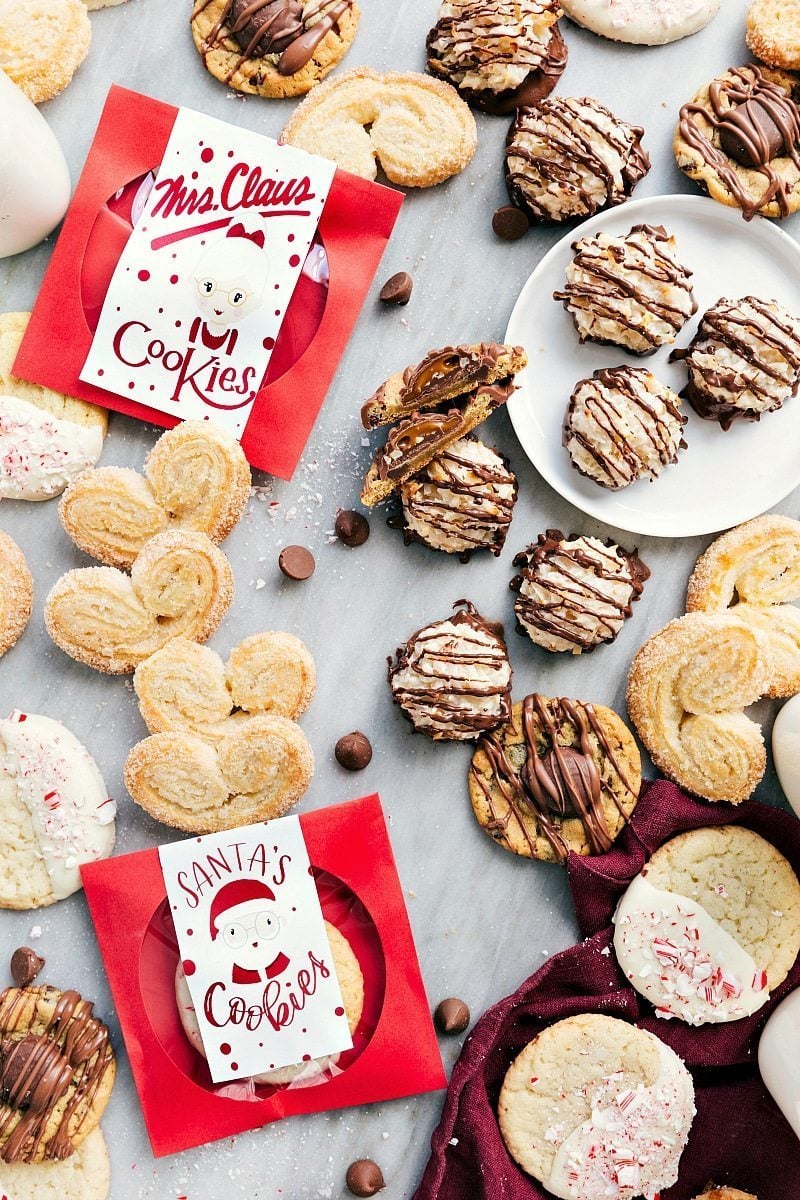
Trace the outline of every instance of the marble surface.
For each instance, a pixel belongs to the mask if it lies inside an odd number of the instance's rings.
[[[531,270],[563,230],[537,230],[516,244],[501,243],[491,234],[491,214],[505,197],[501,165],[506,120],[479,115],[479,150],[468,170],[447,184],[407,198],[395,233],[295,479],[251,500],[246,515],[225,546],[238,580],[235,605],[211,644],[223,653],[249,633],[265,628],[291,629],[306,641],[317,660],[320,690],[302,723],[317,756],[316,776],[300,807],[305,811],[375,790],[382,794],[431,1004],[450,994],[464,997],[476,1016],[577,936],[564,875],[558,868],[515,859],[491,843],[474,822],[465,789],[469,749],[416,738],[390,700],[385,677],[385,657],[419,625],[445,614],[464,595],[512,629],[511,557],[547,526],[613,535],[560,500],[526,462],[505,414],[495,415],[484,434],[509,455],[520,478],[520,497],[507,548],[498,560],[477,557],[467,566],[410,546],[375,513],[369,543],[350,551],[331,540],[335,510],[354,505],[370,454],[358,421],[359,404],[387,374],[441,343],[501,338],[517,294]],[[119,1055],[119,1079],[104,1121],[113,1164],[112,1200],[339,1197],[350,1160],[374,1156],[385,1170],[387,1200],[410,1196],[419,1178],[443,1097],[436,1095],[283,1122],[246,1136],[157,1162],[153,1161],[85,903],[80,895],[41,913],[0,913],[0,960],[19,943],[32,943],[47,959],[46,978],[59,986],[77,986],[110,1021]],[[0,711],[16,706],[61,719],[91,748],[119,805],[118,848],[121,853],[167,840],[168,832],[133,806],[122,786],[121,767],[129,747],[144,734],[129,681],[93,674],[50,645],[42,626],[42,599],[62,571],[86,562],[61,531],[55,504],[2,503],[0,525],[19,541],[31,560],[36,586],[35,614],[23,639],[0,663]],[[66,93],[42,109],[65,149],[74,178],[81,169],[109,84],[113,81],[275,136],[293,105],[236,96],[204,73],[188,31],[189,0],[130,0],[129,4],[94,14],[92,52]],[[711,74],[748,58],[743,39],[744,0],[727,0],[712,25],[686,42],[658,49],[623,48],[564,24],[571,54],[561,91],[596,96],[623,117],[644,125],[653,167],[636,196],[693,190],[673,164],[670,142],[678,108]],[[653,576],[617,643],[585,658],[550,657],[513,635],[510,643],[518,695],[534,689],[608,703],[623,712],[628,661],[647,636],[681,611],[687,575],[707,539],[668,542],[651,539],[639,543]],[[364,0],[361,31],[345,63],[383,68],[423,69],[425,35],[437,12],[437,0]],[[46,245],[0,264],[0,309],[23,309],[32,306],[51,248]],[[140,467],[156,431],[114,415],[102,462]],[[332,759],[336,737],[356,727],[368,733],[376,747],[373,762],[359,777],[346,774]],[[279,548],[298,541],[312,547],[319,565],[310,582],[292,585],[277,570]],[[376,301],[380,282],[402,268],[415,278],[414,298],[406,309],[386,309]],[[771,768],[757,795],[776,802],[781,796]],[[458,1039],[441,1044],[448,1069],[459,1052]],[[798,515],[798,493],[781,503],[777,511]],[[756,710],[769,723],[776,706]],[[800,225],[792,218],[783,227],[797,235]]]

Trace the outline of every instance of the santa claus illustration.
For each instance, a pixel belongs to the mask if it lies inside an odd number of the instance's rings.
[[[261,306],[270,272],[263,231],[247,232],[240,222],[230,228],[226,236],[215,242],[204,251],[195,267],[194,276],[198,305],[203,316],[194,319],[191,328],[191,341],[197,341],[199,337],[204,346],[219,353],[231,354],[238,339],[238,330],[232,328]]]
[[[247,879],[239,879],[226,884],[215,896],[210,908],[210,930],[212,942],[220,938],[232,957],[231,978],[234,984],[265,983],[284,973],[290,964],[290,959],[281,951],[276,952],[275,941],[281,931],[281,919],[273,907],[276,898],[272,890],[262,881]]]

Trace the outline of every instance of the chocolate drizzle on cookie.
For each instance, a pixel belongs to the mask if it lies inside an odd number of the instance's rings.
[[[651,353],[671,340],[698,308],[692,289],[692,273],[680,264],[673,255],[674,240],[663,227],[643,224],[633,227],[626,236],[614,238],[601,234],[593,238],[580,238],[573,245],[576,254],[569,268],[566,289],[552,293],[573,316],[582,342],[587,340],[603,344],[619,344],[640,354]],[[601,336],[604,328],[608,329],[608,336]]]
[[[566,66],[568,50],[555,22],[562,13],[556,0],[461,0],[447,5],[448,15],[442,16],[427,36],[428,66],[432,74],[440,76],[456,86],[464,98],[477,107],[496,114],[508,114],[520,106],[538,103],[551,93]]]
[[[241,51],[241,55],[225,76],[228,83],[247,61],[271,56],[276,58],[276,70],[283,76],[294,75],[309,63],[320,43],[353,6],[353,0],[315,0],[305,4],[300,0],[225,0],[220,16],[202,43],[201,52],[205,60],[208,54],[233,39]],[[213,0],[197,0],[192,15],[192,21],[210,6]]]
[[[755,65],[731,70],[726,77],[714,80],[709,86],[707,103],[693,101],[680,108],[679,136],[717,175],[740,208],[745,219],[749,220],[774,202],[781,216],[788,216],[790,186],[773,164],[775,159],[785,156],[800,172],[800,110],[791,92],[779,84],[769,81]],[[747,169],[761,173],[767,180],[761,195],[754,198],[750,189],[734,169],[730,159]],[[701,129],[701,122],[707,123],[716,137],[716,141]]]
[[[603,543],[599,539],[573,535],[567,540],[559,529],[548,529],[535,543],[514,557],[513,565],[523,570],[510,581],[510,589],[518,593],[515,605],[518,631],[549,650],[571,649],[575,652],[590,651],[602,643],[614,641],[626,619],[632,615],[632,605],[641,595],[650,572],[635,551],[627,552],[610,539]]]
[[[388,676],[394,698],[416,730],[427,733],[435,740],[468,740],[507,721],[510,716],[511,669],[505,642],[494,626],[482,617],[469,601],[461,600],[455,603],[462,608],[454,617],[423,627],[396,651],[396,661],[388,659]]]
[[[614,842],[604,812],[604,800],[609,798],[625,822],[629,818],[607,773],[613,777],[635,801],[637,796],[592,705],[531,694],[522,703],[523,762],[519,770],[514,767],[502,739],[502,731],[487,734],[480,738],[479,749],[484,751],[490,770],[489,778],[472,762],[471,774],[485,798],[491,815],[488,831],[494,836],[504,836],[512,821],[524,835],[532,856],[537,857],[534,837],[525,818],[534,814],[538,830],[544,835],[557,861],[564,862],[570,851],[560,828],[565,820],[578,817],[585,831],[590,854],[605,853]],[[509,810],[501,816],[492,793],[493,782]],[[610,773],[600,770],[602,761],[609,763]]]
[[[636,185],[649,170],[650,161],[641,144],[644,129],[621,121],[595,99],[551,97],[535,107],[519,109],[509,132],[506,150],[507,180],[510,199],[518,206],[527,210],[534,219],[548,221],[590,215],[604,208],[618,205],[629,197]]]
[[[0,996],[0,1025],[5,1035],[0,1045],[0,1160],[10,1163],[66,1159],[75,1151],[74,1135],[79,1131],[107,1073],[113,1067],[113,1056],[106,1027],[93,1014],[93,1006],[72,990],[58,994],[51,1016],[41,1031],[25,1033],[25,1010],[39,994],[49,1000],[50,988],[27,990],[9,989]],[[24,1033],[19,1039],[12,1036],[19,1031]],[[57,1111],[54,1129],[51,1123]]]

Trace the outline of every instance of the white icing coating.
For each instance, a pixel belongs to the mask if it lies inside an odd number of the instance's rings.
[[[58,722],[46,717],[14,711],[8,719],[0,721],[0,782],[6,788],[14,786],[18,803],[24,804],[30,812],[40,852],[49,876],[54,897],[59,901],[81,888],[80,865],[109,856],[114,846],[116,805],[110,798],[95,762],[74,735]]]
[[[558,1146],[549,1178],[543,1182],[548,1190],[563,1200],[630,1200],[642,1196],[651,1200],[677,1180],[681,1153],[686,1143],[694,1112],[694,1092],[691,1077],[678,1055],[654,1037],[659,1049],[660,1067],[658,1078],[648,1087],[642,1082],[635,1088],[620,1087],[620,1077],[610,1076],[599,1084],[592,1098],[592,1115],[563,1139]]]
[[[658,45],[675,41],[698,32],[714,17],[719,9],[721,0],[646,0],[646,4],[640,0],[562,0],[565,11],[572,19],[599,34],[611,39],[635,44]]]
[[[677,1017],[691,1025],[726,1022],[751,1015],[762,1007],[769,998],[766,972],[761,969],[746,950],[697,901],[655,887],[641,874],[636,877],[620,900],[615,916],[614,948],[621,967],[632,986],[655,1006],[657,1016],[667,1019]]]
[[[0,398],[0,498],[23,500],[46,500],[61,493],[78,474],[95,465],[101,454],[103,445],[103,430],[96,424],[84,426],[69,420],[56,417],[19,397],[3,394]]]
[[[439,11],[439,33],[430,46],[435,56],[447,70],[449,78],[463,88],[476,92],[489,91],[498,93],[519,87],[531,72],[540,68],[547,55],[554,26],[561,10],[554,0],[475,0],[444,0]]]

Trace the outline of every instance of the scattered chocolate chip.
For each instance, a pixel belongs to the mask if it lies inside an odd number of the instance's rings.
[[[335,745],[335,756],[340,765],[349,771],[359,771],[365,768],[370,763],[373,751],[369,739],[361,732],[355,731],[341,737]]]
[[[45,960],[29,947],[20,947],[12,954],[10,967],[12,978],[16,986],[22,988],[29,986],[42,970],[45,964]]]
[[[408,273],[403,271],[395,274],[384,284],[380,292],[380,299],[383,303],[404,306],[409,302],[413,288],[413,279]]]
[[[296,545],[284,547],[279,556],[279,566],[282,573],[288,578],[297,581],[307,580],[314,572],[316,564],[314,557],[307,548]]]
[[[346,1185],[351,1194],[360,1197],[372,1197],[386,1187],[380,1167],[374,1161],[367,1159],[361,1159],[352,1163],[348,1168],[346,1175]]]
[[[492,227],[496,235],[501,239],[507,241],[515,241],[523,237],[530,227],[530,222],[526,213],[513,205],[505,205],[497,209],[492,218]]]
[[[348,547],[356,547],[362,545],[369,539],[370,527],[366,518],[358,512],[350,510],[338,510],[335,521],[335,533],[339,540]]]
[[[455,998],[446,998],[440,1002],[435,1011],[434,1018],[437,1026],[442,1034],[455,1035],[465,1032],[470,1022],[470,1011],[468,1007],[462,1000]]]

